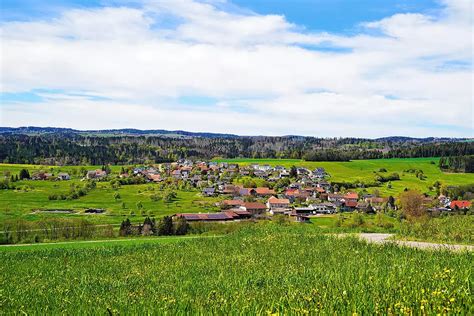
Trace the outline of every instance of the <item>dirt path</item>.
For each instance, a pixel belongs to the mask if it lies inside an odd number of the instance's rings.
[[[437,243],[425,242],[412,241],[396,240],[390,239],[395,235],[391,234],[371,233],[362,233],[357,236],[369,242],[382,244],[385,243],[394,243],[398,245],[422,249],[433,249],[437,250],[446,249],[456,251],[466,250],[470,251],[474,251],[474,246],[468,245],[441,244]]]

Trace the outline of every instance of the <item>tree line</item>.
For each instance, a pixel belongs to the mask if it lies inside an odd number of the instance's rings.
[[[173,222],[172,216],[165,216],[157,222],[154,218],[146,217],[143,224],[133,226],[128,218],[122,222],[119,231],[120,236],[135,236],[139,235],[148,236],[154,235],[161,236],[184,235],[188,233],[190,227],[185,219],[179,218]]]
[[[445,157],[441,157],[439,162],[439,166],[441,170],[446,171],[457,172],[470,173],[474,173],[474,155],[467,156],[461,156]]]
[[[450,140],[438,140],[386,139],[328,138],[302,137],[298,136],[272,137],[261,136],[255,137],[221,137],[217,138],[193,137],[135,136],[112,136],[108,137],[53,133],[41,135],[0,134],[0,162],[15,163],[57,165],[80,165],[135,164],[170,162],[181,158],[210,159],[215,157],[232,158],[242,157],[249,158],[279,158],[302,159],[310,161],[344,161],[364,159],[457,156],[474,155],[474,142]]]

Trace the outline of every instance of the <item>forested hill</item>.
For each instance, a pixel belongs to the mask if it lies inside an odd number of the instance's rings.
[[[20,127],[16,128],[6,127],[0,127],[0,134],[18,134],[33,135],[56,134],[72,134],[98,136],[135,136],[146,135],[178,137],[196,137],[219,138],[231,138],[238,137],[237,135],[216,133],[196,132],[180,131],[182,130],[171,131],[159,129],[155,130],[124,129],[91,130],[78,130],[67,128],[43,127],[33,127]]]
[[[0,127],[0,134],[16,134],[33,135],[56,134],[75,134],[87,136],[99,136],[103,137],[110,136],[166,136],[179,138],[180,137],[193,137],[216,138],[254,138],[263,136],[240,136],[235,134],[202,132],[194,132],[178,130],[173,131],[160,129],[149,130],[131,129],[132,128],[120,129],[90,130],[79,130],[68,128],[46,127],[40,127],[29,126],[25,127]],[[403,136],[391,136],[387,137],[372,139],[379,143],[422,143],[445,142],[457,142],[474,140],[467,138],[449,138],[445,137],[441,138],[430,137],[426,138],[415,138]],[[280,136],[290,138],[300,138],[309,139],[315,137],[310,137],[295,135]],[[347,139],[357,139],[355,138],[344,138]],[[371,140],[369,139],[359,139],[362,140]]]
[[[23,163],[72,165],[83,164],[126,164],[174,161],[180,158],[210,159],[215,157],[234,158],[238,157],[257,158],[288,158],[318,161],[345,161],[357,159],[367,159],[401,157],[461,156],[474,154],[474,142],[469,139],[428,138],[421,139],[398,137],[378,139],[338,138],[323,138],[296,136],[269,137],[265,136],[239,136],[228,134],[217,134],[154,130],[150,131],[130,130],[79,131],[67,129],[26,127],[17,129],[9,128],[0,128],[0,162],[11,163]]]

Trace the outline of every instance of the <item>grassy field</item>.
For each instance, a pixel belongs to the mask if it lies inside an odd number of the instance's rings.
[[[113,189],[108,182],[97,182],[97,187],[90,191],[87,195],[75,200],[49,200],[48,195],[53,194],[66,194],[69,190],[71,185],[76,184],[81,186],[85,183],[79,180],[82,177],[73,175],[70,181],[42,181],[22,180],[14,183],[18,190],[0,190],[0,223],[5,220],[21,218],[27,220],[36,220],[53,217],[86,218],[97,224],[103,224],[107,223],[118,224],[126,217],[130,217],[132,221],[141,222],[145,216],[154,216],[158,217],[174,214],[178,212],[204,212],[215,211],[219,209],[215,204],[219,198],[203,198],[199,191],[193,190],[187,191],[181,190],[177,191],[177,198],[169,203],[162,201],[152,201],[150,196],[160,191],[156,184],[125,185],[117,189]],[[0,174],[7,170],[16,175],[23,168],[28,168],[31,174],[36,170],[50,170],[44,166],[0,164]],[[39,212],[35,210],[50,210],[52,209],[70,209],[78,211],[72,214]],[[59,171],[68,172],[72,175],[73,170],[78,170],[85,167],[52,167],[56,175]],[[82,213],[86,208],[100,208],[105,209],[107,213],[99,215]],[[119,172],[121,167],[114,166],[111,171]],[[114,195],[117,191],[120,195],[121,199],[115,200]],[[144,206],[141,210],[137,206],[138,201]],[[95,168],[89,166],[85,168],[90,170]]]
[[[28,251],[0,251],[0,306],[5,314],[144,314],[152,312],[158,314],[305,314],[311,313],[372,315],[377,314],[474,314],[474,302],[472,290],[474,286],[473,267],[474,253],[460,253],[425,251],[388,245],[369,244],[351,238],[339,239],[320,234],[312,225],[264,225],[258,224],[222,238],[195,239],[169,243],[146,243],[131,247],[111,244],[107,247],[98,247],[83,249],[32,249]]]
[[[343,182],[366,181],[374,181],[375,172],[384,167],[387,170],[386,175],[395,172],[399,173],[401,180],[392,182],[392,188],[388,189],[386,185],[376,188],[384,195],[397,195],[406,188],[419,190],[431,194],[435,193],[429,189],[435,181],[439,181],[443,184],[448,185],[458,185],[474,183],[474,174],[461,174],[447,173],[440,171],[438,165],[439,158],[408,158],[406,159],[387,159],[365,160],[357,160],[349,162],[313,162],[291,159],[235,159],[215,160],[237,163],[241,165],[247,165],[255,163],[273,165],[271,166],[280,165],[285,167],[298,166],[314,169],[320,167],[324,168],[331,176],[330,180]],[[412,173],[403,172],[409,169],[422,169],[427,179],[421,180]]]
[[[56,249],[76,249],[107,248],[113,246],[134,247],[149,244],[162,244],[178,242],[200,238],[211,238],[222,237],[218,235],[211,236],[172,236],[150,237],[120,238],[105,240],[67,241],[63,242],[41,243],[32,244],[0,245],[0,252],[10,252],[33,251],[38,251]]]

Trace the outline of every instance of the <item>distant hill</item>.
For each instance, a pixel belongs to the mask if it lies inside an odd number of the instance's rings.
[[[8,127],[0,127],[0,134],[23,134],[27,135],[40,134],[72,134],[96,136],[160,136],[175,137],[179,138],[186,137],[217,138],[270,138],[273,136],[241,136],[234,134],[202,132],[194,132],[179,130],[170,131],[162,129],[144,130],[128,128],[124,129],[87,130],[80,130],[68,128],[44,127],[27,126],[18,128]],[[390,142],[394,143],[415,142],[423,143],[461,141],[473,141],[473,139],[465,138],[453,138],[443,137],[439,138],[435,137],[417,138],[402,136],[391,136],[379,138],[371,139],[365,139],[383,143]],[[291,139],[294,141],[304,141],[307,139],[318,137],[295,135],[286,135],[284,136],[274,136],[274,137]],[[366,140],[363,138],[342,138],[345,139]]]
[[[171,131],[159,129],[155,130],[125,129],[88,130],[79,130],[68,128],[44,127],[37,127],[29,126],[27,127],[20,127],[16,128],[6,127],[0,127],[0,134],[24,134],[28,135],[37,134],[77,134],[82,135],[105,136],[144,136],[148,135],[153,136],[187,137],[221,138],[233,138],[238,137],[237,135],[216,133],[198,132],[191,132],[178,130],[176,131]]]

